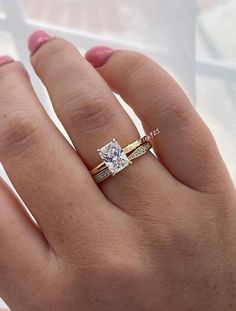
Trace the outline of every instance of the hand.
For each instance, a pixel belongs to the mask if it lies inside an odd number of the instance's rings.
[[[21,64],[10,59],[3,61],[0,70],[0,159],[17,192],[36,220],[38,225],[24,211],[22,204],[5,183],[1,180],[0,192],[0,294],[13,311],[127,311],[219,311],[236,309],[236,199],[234,187],[211,134],[177,83],[159,66],[143,55],[129,51],[115,51],[102,47],[90,50],[86,55],[87,60],[68,42],[59,38],[53,38],[42,32],[36,32],[30,37],[31,62],[36,72],[48,90],[54,109],[73,143],[74,149],[59,131],[48,116],[36,96],[26,72]],[[138,115],[147,133],[159,127],[160,134],[152,138],[153,147],[158,159],[150,152],[137,159],[121,172],[97,185],[88,171],[101,162],[96,150],[115,138],[123,147],[140,137],[136,128],[111,91],[119,93]]]

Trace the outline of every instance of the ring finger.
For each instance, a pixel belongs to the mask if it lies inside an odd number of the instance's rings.
[[[122,147],[136,140],[139,136],[137,129],[121,105],[117,101],[109,87],[96,71],[82,56],[75,47],[63,39],[51,37],[42,32],[36,32],[31,37],[29,41],[29,46],[32,52],[31,61],[36,72],[47,88],[55,110],[59,118],[63,124],[77,150],[89,169],[91,169],[102,161],[97,152],[97,149],[105,145],[114,138],[117,140]],[[126,196],[130,194],[129,188],[133,192],[132,186],[129,185],[135,184],[138,193],[137,184],[137,178],[141,171],[145,169],[147,182],[156,179],[157,173],[162,183],[167,178],[173,178],[150,152],[141,158],[135,161],[135,165],[126,168],[125,172],[121,172],[108,181],[101,184],[102,189],[107,196],[116,204],[121,205],[125,200]],[[125,184],[125,190],[120,197],[120,190]],[[38,41],[42,45],[43,40],[46,43],[39,50]],[[41,37],[46,39],[38,39]]]

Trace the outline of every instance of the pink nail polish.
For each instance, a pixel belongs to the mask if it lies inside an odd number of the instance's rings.
[[[1,56],[0,57],[0,66],[2,66],[6,64],[14,62],[14,60],[11,56],[5,55]]]
[[[85,57],[89,63],[90,63],[95,67],[99,67],[103,66],[112,55],[114,52],[114,50],[108,47],[104,46],[98,46],[91,49],[86,52]]]
[[[50,41],[55,38],[53,37],[44,31],[40,30],[33,32],[30,36],[28,40],[28,48],[31,54],[31,56],[44,44],[49,41]]]

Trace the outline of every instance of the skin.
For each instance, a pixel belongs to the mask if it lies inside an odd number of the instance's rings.
[[[116,51],[103,66],[95,69],[89,64],[73,45],[62,39],[56,38],[41,47],[31,58],[34,69],[48,90],[55,111],[66,130],[73,144],[73,148],[50,120],[36,96],[24,67],[16,62],[0,67],[0,159],[17,192],[36,220],[38,225],[28,216],[18,198],[2,179],[0,183],[0,295],[13,311],[88,311],[92,310],[105,311],[209,311],[236,310],[236,197],[235,190],[212,135],[179,86],[161,67],[142,54],[129,51]],[[113,95],[112,90],[121,95],[137,114],[147,132],[159,128],[161,133],[151,140],[158,159],[151,153],[144,155],[123,171],[97,186],[88,171],[100,162],[96,150],[110,141],[114,137],[123,147],[139,137],[136,127]]]

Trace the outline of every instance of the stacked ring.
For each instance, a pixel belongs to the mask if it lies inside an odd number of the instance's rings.
[[[111,176],[113,176],[125,168],[130,164],[132,164],[132,160],[136,159],[143,155],[152,148],[152,144],[148,141],[144,137],[136,140],[136,141],[128,145],[122,149],[118,142],[114,139],[109,143],[100,149],[98,149],[98,152],[103,161],[103,162],[98,165],[89,172],[93,177],[97,184]]]

